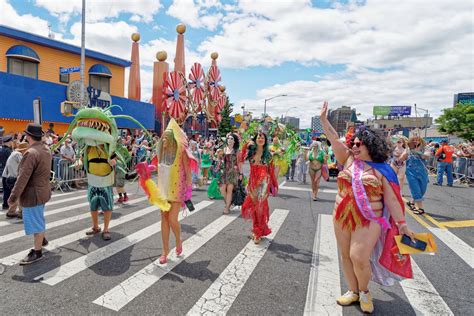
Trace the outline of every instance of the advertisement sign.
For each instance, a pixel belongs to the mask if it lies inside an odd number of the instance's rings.
[[[374,106],[373,109],[373,115],[378,116],[407,116],[411,115],[411,106]]]
[[[90,86],[86,88],[88,93],[89,98],[89,102],[88,107],[96,107],[105,108],[109,107],[112,103],[111,95],[106,92],[94,88]]]

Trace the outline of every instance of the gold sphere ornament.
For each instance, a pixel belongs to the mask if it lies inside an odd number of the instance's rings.
[[[224,85],[220,85],[219,88],[221,93],[222,91],[222,93],[225,92],[226,88]]]
[[[138,33],[133,33],[131,37],[132,41],[137,42],[140,40],[140,34]]]
[[[162,62],[166,60],[167,58],[167,52],[165,51],[159,51],[156,55],[157,60]]]
[[[186,30],[186,28],[185,24],[181,23],[177,25],[176,30],[179,34],[184,34]]]
[[[217,52],[213,52],[211,55],[211,57],[214,61],[215,60],[218,58],[219,54]]]

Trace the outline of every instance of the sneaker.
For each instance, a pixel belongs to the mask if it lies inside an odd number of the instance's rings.
[[[374,307],[371,294],[369,293],[371,292],[360,292],[360,300],[359,298],[360,306],[361,310],[365,313],[372,313],[374,309]]]
[[[43,256],[41,251],[38,252],[33,249],[31,249],[27,256],[23,259],[21,260],[20,265],[28,265],[40,260],[43,259]]]
[[[124,199],[121,195],[117,201],[117,203],[123,203],[124,201]]]
[[[126,194],[123,198],[123,202],[127,202],[129,199],[127,195]]]
[[[49,244],[48,240],[44,237],[42,242],[42,246],[44,247],[48,245]]]
[[[339,305],[344,306],[348,306],[359,301],[359,295],[356,293],[350,290],[338,298],[336,300]]]

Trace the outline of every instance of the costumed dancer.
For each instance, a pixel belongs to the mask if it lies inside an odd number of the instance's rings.
[[[397,175],[400,187],[401,194],[403,192],[403,186],[405,181],[406,163],[407,158],[408,160],[409,151],[405,137],[399,137],[396,142],[395,147],[392,152],[392,156],[391,165]]]
[[[216,157],[214,161],[213,165],[211,169],[213,177],[213,179],[210,184],[207,191],[208,197],[211,199],[219,199],[217,200],[223,199],[223,197],[220,191],[218,180],[220,179],[221,173],[221,167],[223,163],[224,152],[225,151],[221,148],[216,151]]]
[[[284,151],[277,135],[275,135],[272,140],[272,144],[269,148],[269,150],[272,156],[273,163],[275,167],[275,173],[277,177],[285,175],[287,173],[289,164],[288,163],[283,157]]]
[[[269,213],[268,197],[270,194],[274,196],[277,194],[278,184],[272,159],[268,148],[267,135],[260,131],[247,143],[244,146],[241,154],[242,160],[249,160],[250,164],[250,173],[247,188],[247,195],[242,206],[241,212],[243,217],[247,219],[252,219],[253,225],[253,240],[255,244],[259,243],[261,238],[270,234],[272,230],[268,227]]]
[[[426,161],[430,156],[430,152],[429,148],[425,147],[425,142],[420,136],[413,136],[408,140],[409,154],[406,165],[406,176],[411,195],[411,201],[407,202],[408,207],[417,215],[421,215],[425,213],[423,205],[424,196],[426,192],[429,181],[428,173],[426,167]]]
[[[201,160],[201,166],[204,182],[205,180],[205,184],[209,178],[209,170],[212,164],[211,157],[211,148],[212,144],[209,142],[207,142],[204,147],[202,151]]]
[[[298,183],[301,184],[306,184],[306,178],[308,166],[306,159],[308,152],[308,147],[300,146],[298,151],[298,155],[296,161],[296,178]]]
[[[137,172],[140,178],[139,183],[147,195],[150,203],[156,205],[161,211],[161,231],[163,246],[163,251],[159,259],[159,264],[166,264],[169,253],[169,244],[170,230],[172,230],[176,241],[176,255],[180,256],[183,250],[182,245],[180,224],[178,220],[178,213],[186,201],[190,201],[192,193],[192,172],[197,172],[197,162],[188,148],[188,142],[185,134],[173,118],[171,119],[158,144],[157,154],[158,162],[158,184],[156,185],[151,178],[151,171],[154,170],[154,166],[141,163],[137,165]]]
[[[224,153],[223,162],[221,166],[221,171],[219,179],[218,177],[218,182],[220,189],[222,197],[223,196],[225,204],[223,214],[229,214],[232,201],[232,195],[234,187],[237,186],[240,177],[242,177],[241,168],[241,164],[239,160],[239,139],[236,134],[230,133],[227,137],[226,141],[226,145],[224,149]]]
[[[334,214],[334,228],[339,250],[342,260],[342,266],[349,289],[346,293],[337,299],[337,303],[343,306],[350,305],[359,301],[362,312],[371,313],[374,309],[372,298],[368,288],[368,284],[370,279],[384,285],[390,285],[397,279],[413,277],[409,255],[401,255],[394,239],[394,235],[405,234],[413,238],[414,234],[407,226],[405,219],[403,203],[396,175],[391,167],[385,162],[388,157],[388,146],[386,140],[369,129],[363,129],[356,132],[350,139],[350,147],[340,140],[337,133],[327,119],[328,105],[325,101],[321,113],[321,122],[325,133],[332,145],[336,158],[344,167],[338,176],[338,195],[336,199]]]
[[[191,153],[196,160],[199,167],[201,164],[201,154],[198,148],[198,145],[196,141],[192,140],[191,142],[190,140]],[[193,188],[198,188],[196,187],[200,186],[199,179],[201,175],[200,170],[200,168],[197,168],[199,169],[195,172],[192,172],[192,180]]]
[[[316,141],[313,141],[310,147],[310,150],[306,157],[306,160],[309,161],[309,167],[308,169],[311,181],[312,193],[312,197],[313,201],[317,201],[317,196],[319,188],[319,185],[322,174],[322,169],[327,157],[324,152],[320,147],[320,143]]]

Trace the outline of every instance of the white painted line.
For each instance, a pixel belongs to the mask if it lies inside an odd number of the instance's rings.
[[[312,192],[312,190],[308,188],[290,187],[287,186],[283,187],[281,185],[279,189],[284,190],[302,191],[307,192]],[[318,192],[336,194],[334,193],[338,193],[338,191],[334,189],[326,189],[322,188],[321,190],[320,188]]]
[[[66,224],[73,223],[80,220],[91,217],[89,210],[88,212],[74,216],[59,220],[50,223],[46,222],[46,230],[61,226]],[[14,232],[6,235],[0,236],[0,244],[11,240],[25,236],[26,236],[24,230]]]
[[[92,266],[97,263],[110,257],[131,246],[160,232],[161,230],[161,222],[159,221],[126,237],[105,246],[60,266],[35,278],[43,283],[53,286]],[[195,206],[195,211],[191,212],[180,212],[178,218],[179,221],[188,216],[195,214],[204,208],[214,203],[210,201],[202,201]]]
[[[405,279],[400,282],[400,284],[406,295],[416,315],[454,315],[454,314],[436,290],[413,259],[412,256],[413,279]]]
[[[342,315],[342,307],[336,303],[336,298],[341,295],[339,264],[339,260],[337,248],[337,244],[333,228],[333,219],[331,215],[320,214],[318,217],[318,225],[316,231],[313,247],[313,254],[306,300],[304,315]]]
[[[91,229],[89,228],[77,232],[54,240],[49,240],[49,244],[44,249],[51,251],[70,243],[74,242],[82,238],[86,237],[85,232]],[[130,221],[141,217],[153,212],[157,210],[156,206],[152,206],[134,212],[116,219],[112,219],[110,223],[109,228],[111,228]],[[25,256],[29,249],[24,250],[9,256],[0,259],[0,263],[5,265],[10,266],[14,265],[20,262]]]
[[[85,202],[83,203],[67,206],[60,208],[44,212],[45,217],[56,214],[80,208],[81,207],[88,206],[90,202]],[[1,221],[0,223],[0,227],[10,226],[11,225],[20,223],[19,221],[13,222],[15,221]],[[140,198],[128,201],[125,205],[130,204],[141,202],[147,200],[147,197],[142,197]],[[50,204],[46,204],[46,209],[47,209]],[[129,196],[133,196],[133,192],[132,194],[129,194]]]
[[[262,240],[261,244],[255,245],[253,241],[250,241],[225,269],[190,310],[186,315],[201,315],[205,314],[214,315],[224,315],[228,312],[232,305],[256,267],[265,254],[272,241],[289,213],[287,210],[277,209],[271,214],[269,225],[272,229],[272,233]]]
[[[52,194],[52,198],[56,198],[64,196],[72,195],[73,194],[77,194],[82,192],[86,192],[86,190],[73,190],[73,191],[65,193],[54,193]]]
[[[438,228],[428,227],[429,230],[444,243],[464,261],[469,265],[472,270],[474,267],[474,249],[462,240],[447,229],[442,229]]]
[[[238,213],[221,216],[194,235],[183,242],[183,254],[179,257],[176,256],[175,249],[172,249],[168,257],[168,263],[164,265],[159,265],[159,259],[148,265],[124,281],[95,300],[93,303],[118,312],[121,309],[171,271],[175,267],[185,259],[191,255],[238,217]]]
[[[67,202],[80,199],[87,198],[87,196],[86,194],[82,194],[82,195],[72,197],[64,199],[52,201],[53,202],[47,202],[46,205],[49,206],[50,206]]]
[[[283,182],[279,184],[279,188],[283,187],[286,183],[286,180],[283,181]]]

